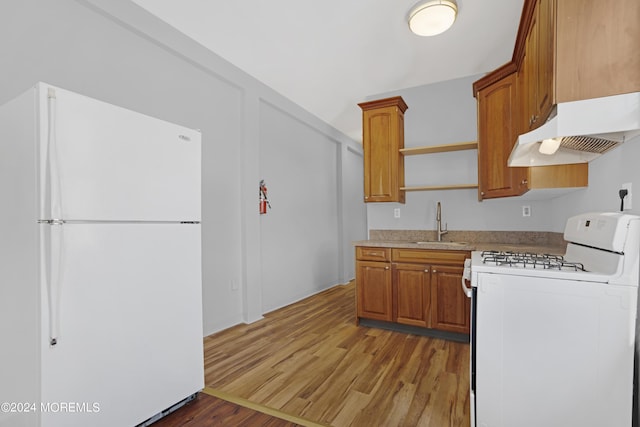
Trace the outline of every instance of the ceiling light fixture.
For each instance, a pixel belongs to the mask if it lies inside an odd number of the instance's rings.
[[[412,32],[420,36],[433,36],[441,33],[449,29],[453,24],[457,15],[457,5],[455,0],[430,0],[421,2],[414,7],[409,14],[409,26]]]

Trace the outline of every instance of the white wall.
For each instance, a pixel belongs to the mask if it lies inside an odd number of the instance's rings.
[[[367,225],[366,220],[362,222],[361,218],[366,219],[367,212],[365,204],[363,200],[364,195],[363,162],[362,152],[351,147],[342,145],[342,177],[344,184],[342,187],[342,206],[341,211],[344,218],[342,222],[343,230],[343,243],[342,247],[346,249],[342,257],[344,270],[343,277],[349,279],[355,277],[355,250],[349,243],[358,240],[363,240],[367,235]]]
[[[351,212],[343,209],[342,194],[360,184],[345,181],[355,177],[343,173],[346,147],[361,157],[359,145],[304,110],[157,19],[127,0],[63,0],[52,2],[41,0],[24,0],[4,3],[0,17],[0,66],[4,77],[0,81],[0,104],[38,82],[42,81],[173,122],[203,130],[203,258],[204,330],[210,333],[241,322],[258,319],[265,309],[292,302],[301,296],[348,280],[350,273],[344,269],[344,255],[353,251],[342,232],[345,222],[365,224],[364,210]],[[258,216],[258,182],[263,175],[271,187],[274,209],[267,217]],[[306,258],[299,268],[291,269],[291,243],[295,243]],[[304,172],[312,172],[312,188],[322,193],[319,201],[302,188]],[[294,279],[303,271],[315,272]],[[310,148],[316,156],[310,156],[304,148]]]
[[[338,199],[336,195],[338,184],[337,144],[304,123],[267,103],[262,103],[260,118],[260,160],[262,176],[267,185],[271,209],[268,214],[261,216],[263,307],[265,312],[289,303],[292,297],[299,299],[339,282],[338,273],[340,259],[337,255],[340,245],[338,233]]]
[[[360,148],[343,144],[275,105],[264,101],[260,103],[260,151],[261,178],[265,179],[272,208],[268,214],[260,217],[261,240],[262,308],[267,312],[290,303],[292,298],[300,299],[318,292],[337,283],[343,283],[354,277],[355,261],[351,241],[366,238],[365,209],[362,194],[363,159]]]

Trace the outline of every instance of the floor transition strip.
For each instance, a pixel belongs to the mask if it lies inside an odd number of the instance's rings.
[[[320,423],[283,412],[279,410],[256,403],[250,401],[246,399],[234,396],[219,390],[214,389],[210,387],[205,387],[202,392],[209,395],[246,408],[271,416],[303,426],[308,427],[330,427],[329,425]]]

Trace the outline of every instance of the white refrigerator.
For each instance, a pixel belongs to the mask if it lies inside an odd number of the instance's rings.
[[[35,87],[0,107],[0,426],[72,427],[76,426],[113,427],[138,425],[196,393],[204,387],[201,273],[201,166],[200,161],[201,137],[199,131],[189,129],[39,82]]]

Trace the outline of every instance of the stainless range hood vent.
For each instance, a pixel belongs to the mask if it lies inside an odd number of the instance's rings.
[[[508,166],[538,166],[589,162],[623,143],[640,135],[640,91],[625,94],[557,104],[549,120],[536,129],[519,136],[508,160]]]
[[[573,136],[571,137],[565,137],[561,139],[560,147],[567,149],[592,153],[602,154],[620,145],[622,141],[616,141],[609,139],[600,138],[592,136]]]

